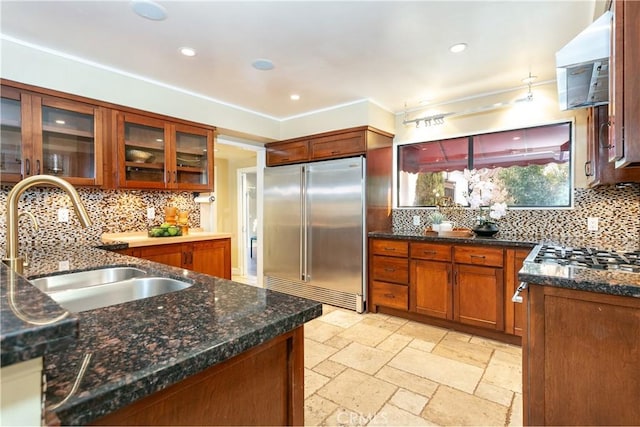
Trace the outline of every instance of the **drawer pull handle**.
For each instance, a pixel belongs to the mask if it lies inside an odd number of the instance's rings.
[[[430,255],[435,255],[437,252],[434,250],[425,250],[424,249],[423,254]]]
[[[387,293],[383,295],[387,298],[395,298],[395,295],[390,293]]]
[[[389,247],[385,247],[384,250],[387,251],[395,251],[396,249],[397,248]]]
[[[523,303],[523,297],[519,294],[528,288],[527,287],[527,283],[523,282],[521,282],[518,287],[513,296],[512,297],[512,301],[515,303]]]
[[[394,272],[397,270],[394,268],[385,268],[384,270],[388,272]]]
[[[473,258],[485,259],[486,257],[483,255],[477,255],[471,254],[470,257]]]

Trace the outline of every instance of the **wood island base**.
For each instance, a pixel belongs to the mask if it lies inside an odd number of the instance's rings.
[[[184,380],[93,422],[95,425],[304,425],[304,362],[303,325],[293,330]]]

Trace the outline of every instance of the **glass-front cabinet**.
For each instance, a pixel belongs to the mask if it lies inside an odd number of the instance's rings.
[[[118,116],[118,158],[125,160],[119,162],[118,182],[121,188],[142,188],[177,189],[203,191],[213,191],[213,131],[209,129],[168,122],[155,118],[121,112]]]
[[[102,185],[102,126],[103,110],[98,107],[77,102],[50,97],[42,97],[22,92],[16,89],[2,86],[2,103],[0,112],[1,134],[0,179],[4,182],[14,183],[33,175],[45,174],[59,176],[64,178],[75,185]]]

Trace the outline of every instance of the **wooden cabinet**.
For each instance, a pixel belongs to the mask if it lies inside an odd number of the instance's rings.
[[[391,145],[393,135],[367,126],[329,132],[266,144],[266,166],[272,166],[340,158],[361,155],[366,155],[367,151]]]
[[[625,182],[640,182],[640,168],[616,168],[614,163],[609,161],[608,154],[610,144],[607,129],[609,123],[608,106],[601,106],[589,108],[587,112],[587,157],[584,167],[584,174],[587,178],[588,186],[593,186],[613,184]]]
[[[609,140],[610,144],[608,155],[609,161],[615,161],[616,167],[640,167],[640,123],[637,118],[640,114],[640,82],[637,78],[637,71],[640,67],[640,12],[640,2],[619,0],[614,0],[612,4],[613,16],[612,44],[610,66]]]
[[[160,263],[180,268],[184,268],[190,270],[226,279],[231,279],[231,243],[230,238],[182,243],[172,243],[138,247],[115,251],[122,254],[133,256]]]
[[[120,112],[117,119],[118,151],[118,185],[122,188],[148,188],[205,191],[213,191],[213,130],[211,129],[170,122],[159,118]]]
[[[527,329],[523,339],[523,395],[524,425],[640,425],[640,302],[638,298],[616,296],[531,284],[528,288],[528,316]]]
[[[101,185],[103,172],[102,159],[104,132],[103,121],[106,113],[104,109],[97,106],[38,93],[34,93],[24,89],[3,84],[1,88],[2,106],[0,119],[2,143],[0,149],[0,181],[14,183],[33,175],[45,174],[59,176],[76,185]]]
[[[447,244],[423,243],[411,242],[410,246],[411,262],[410,286],[411,290],[410,309],[414,312],[444,319],[453,319],[453,296],[452,267],[451,263],[452,257],[452,246]]]
[[[371,238],[369,244],[369,309],[376,312],[381,311],[440,326],[450,327],[470,333],[478,334],[519,345],[524,323],[524,314],[522,304],[512,302],[511,297],[519,285],[517,274],[531,249],[501,247],[464,243],[448,243],[442,240],[432,241]]]
[[[369,251],[371,255],[369,266],[370,287],[369,296],[369,307],[375,308],[379,306],[384,306],[408,311],[408,287],[409,277],[408,242],[393,240],[370,240]]]
[[[510,299],[515,293],[520,283],[518,277],[518,272],[522,267],[525,259],[528,255],[531,249],[506,249],[505,259],[505,333],[522,336],[524,330],[525,320],[524,313],[525,315],[526,294],[520,293],[520,295],[523,299],[523,303],[515,303]]]

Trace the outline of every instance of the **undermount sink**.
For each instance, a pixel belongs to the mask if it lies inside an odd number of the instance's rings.
[[[191,287],[191,283],[170,278],[158,277],[145,277],[146,273],[142,270],[129,267],[115,267],[113,268],[103,269],[45,277],[31,280],[34,285],[45,292],[62,307],[71,312],[81,312],[137,300],[177,291]]]
[[[29,280],[33,285],[46,293],[72,289],[76,289],[122,281],[133,278],[146,276],[147,272],[133,267],[110,267],[100,269],[71,273],[50,276]]]

